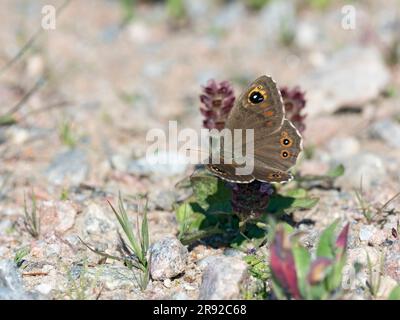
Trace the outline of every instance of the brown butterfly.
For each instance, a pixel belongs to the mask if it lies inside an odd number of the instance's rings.
[[[231,164],[225,163],[222,158],[219,164],[208,164],[207,167],[212,173],[221,178],[230,182],[243,183],[249,183],[255,180],[266,182],[285,182],[292,179],[292,175],[287,171],[295,165],[300,152],[302,151],[302,138],[299,132],[289,120],[285,118],[285,110],[281,94],[272,78],[268,76],[261,76],[251,84],[236,102],[228,117],[225,128],[232,130],[237,129],[254,129],[254,168],[252,174],[242,175],[238,175],[236,169],[241,166],[235,161],[235,156],[232,156],[233,160]],[[245,150],[245,141],[241,147]]]

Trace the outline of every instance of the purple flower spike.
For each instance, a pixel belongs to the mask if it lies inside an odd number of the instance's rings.
[[[231,184],[232,190],[232,197],[231,202],[234,213],[241,219],[239,220],[256,219],[263,213],[267,207],[269,203],[269,199],[272,194],[274,190],[271,184],[263,182],[258,181],[254,181],[248,184]]]
[[[306,129],[304,121],[307,115],[302,114],[304,107],[305,109],[306,102],[304,93],[297,87],[291,89],[284,87],[280,89],[283,100],[285,108],[286,116],[294,125],[301,133]]]
[[[203,125],[205,128],[222,130],[225,126],[225,122],[234,104],[235,98],[234,92],[232,87],[229,82],[225,81],[218,83],[212,79],[208,81],[207,85],[203,87],[203,92],[200,96],[200,100],[202,104],[200,110],[203,116],[204,116]]]

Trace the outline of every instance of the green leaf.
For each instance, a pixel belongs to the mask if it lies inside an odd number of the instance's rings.
[[[292,204],[292,208],[305,209],[310,209],[316,205],[318,203],[319,199],[320,198],[296,198]]]
[[[325,229],[320,238],[317,249],[317,256],[320,257],[334,258],[335,254],[334,249],[335,235],[335,231],[339,221],[338,218],[336,221],[332,223],[329,227]]]
[[[0,126],[7,126],[12,125],[17,123],[17,121],[14,116],[10,115],[3,115],[1,116],[0,117]]]
[[[265,244],[268,234],[265,230],[260,228],[255,224],[246,224],[246,228],[244,233],[238,233],[236,237],[233,238],[230,242],[231,247],[243,251],[247,251],[248,249],[260,247],[264,242]]]
[[[324,283],[322,282],[320,283],[310,287],[310,295],[312,300],[321,300],[326,299],[329,295],[328,291],[327,291]]]
[[[391,300],[400,300],[400,285],[397,286],[393,289],[389,295],[388,299]]]
[[[295,188],[297,189],[292,189],[287,191],[286,193],[286,197],[287,196],[295,198],[303,198],[307,197],[307,191],[305,189],[301,188]]]
[[[273,213],[280,214],[284,212],[288,213],[292,212],[297,209],[309,209],[315,206],[319,202],[319,198],[300,197],[284,196],[276,194],[271,197],[267,210],[268,213]],[[305,193],[302,191],[292,191],[296,196],[300,196]],[[301,188],[297,190],[302,190]]]
[[[203,213],[197,212],[193,209],[193,204],[189,203],[190,202],[185,202],[177,208],[176,213],[176,218],[179,224],[179,228],[180,236],[187,233],[191,233],[199,231],[203,222],[207,218]]]
[[[265,257],[258,257],[254,255],[248,255],[244,257],[244,261],[250,266],[249,270],[252,275],[257,278],[263,281],[267,281],[270,277],[270,270],[266,262],[265,261]]]
[[[291,249],[293,254],[295,262],[299,289],[302,297],[307,298],[308,296],[307,277],[309,270],[311,262],[311,258],[310,254],[307,249],[297,244]]]
[[[141,229],[142,251],[143,254],[146,255],[149,247],[149,235],[148,228],[147,209],[147,200],[146,203],[144,210],[143,216]]]
[[[284,292],[283,288],[280,286],[279,281],[276,280],[274,276],[272,276],[271,279],[271,283],[272,289],[275,295],[278,300],[287,300],[286,294]]]
[[[199,206],[207,212],[207,214],[218,212],[232,213],[231,198],[231,190],[227,187],[223,181],[214,176],[207,173],[202,174],[191,177],[192,186],[194,195]]]
[[[344,255],[339,260],[335,261],[334,265],[333,265],[330,273],[327,278],[327,286],[330,291],[334,291],[338,288],[340,288],[342,281],[342,271],[345,265],[346,261],[346,254],[342,254]]]
[[[333,178],[336,178],[344,175],[345,171],[345,168],[343,164],[339,164],[339,165],[334,168],[333,168],[327,172],[326,176]]]
[[[273,194],[275,195],[271,196],[269,204],[267,208],[267,212],[270,213],[278,213],[276,214],[282,213],[287,209],[289,209],[292,205],[295,199],[292,197],[287,197],[277,194]]]

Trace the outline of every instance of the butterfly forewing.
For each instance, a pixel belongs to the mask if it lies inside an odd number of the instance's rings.
[[[273,132],[280,128],[283,122],[284,116],[284,106],[280,92],[277,88],[276,83],[269,77],[265,76],[261,76],[251,84],[248,88],[240,97],[237,101],[229,116],[226,124],[226,128],[232,129],[246,129],[250,128],[255,129],[262,127],[266,127],[269,132]],[[251,99],[258,94],[262,95],[262,100],[254,101]]]
[[[242,143],[238,145],[234,143],[225,143],[228,149],[232,149],[233,163],[225,163],[221,157],[221,163],[208,165],[208,169],[217,176],[228,181],[242,183],[249,183],[255,179],[268,182],[284,182],[292,179],[292,175],[286,171],[294,166],[302,149],[302,139],[300,134],[291,122],[286,119],[281,95],[274,81],[269,76],[262,76],[252,83],[246,91],[238,99],[227,120],[226,127],[233,133],[235,129],[242,129]],[[234,161],[243,154],[253,161],[254,167],[252,174],[244,175],[239,175],[236,169],[241,161]],[[253,139],[246,139],[245,129],[253,129]],[[250,149],[251,153],[247,154]]]

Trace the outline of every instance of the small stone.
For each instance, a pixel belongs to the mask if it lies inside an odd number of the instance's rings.
[[[191,21],[201,20],[203,16],[207,14],[212,8],[213,1],[207,0],[197,1],[187,0],[183,0],[184,5],[186,10],[186,12],[190,18],[190,22]]]
[[[150,194],[149,198],[150,204],[149,202],[150,207],[154,207],[157,210],[173,211],[173,206],[176,201],[176,193],[173,191],[156,190],[155,192]]]
[[[188,165],[188,159],[181,154],[178,153],[161,151],[156,154],[141,158],[130,162],[128,165],[127,171],[132,174],[149,176],[150,175],[174,176],[184,173]]]
[[[22,278],[16,266],[12,261],[8,260],[0,260],[0,300],[21,300],[34,299],[34,296],[26,292],[23,287]]]
[[[56,155],[47,169],[46,174],[49,181],[50,182],[56,185],[59,185],[67,183],[74,185],[78,185],[85,180],[89,170],[89,166],[86,153],[82,150],[78,149],[73,149]]]
[[[103,208],[99,205],[93,202],[90,202],[81,215],[84,217],[84,232],[88,235],[103,235],[108,232],[116,229],[115,224],[105,212]]]
[[[71,202],[55,201],[51,200],[42,202],[38,207],[40,222],[41,231],[44,233],[56,231],[59,232],[65,232],[73,226],[75,219],[76,214],[76,210],[71,204]]]
[[[4,236],[12,230],[13,225],[12,221],[8,220],[2,220],[4,221],[0,221],[0,236]]]
[[[193,286],[187,283],[184,283],[183,286],[184,289],[188,291],[192,291],[196,290],[196,287]]]
[[[186,265],[188,256],[188,252],[185,246],[184,247],[177,238],[171,236],[162,239],[153,244],[150,249],[150,271],[151,277],[155,280],[162,280],[175,277],[184,272]]]
[[[386,254],[385,257],[384,270],[384,274],[386,274],[397,281],[400,282],[400,241],[398,238],[393,244]]]
[[[330,154],[335,161],[340,162],[347,158],[351,157],[359,153],[361,147],[359,142],[356,138],[352,137],[335,137],[329,142],[328,147]]]
[[[135,43],[143,44],[147,42],[151,35],[151,33],[148,27],[143,23],[139,21],[137,21],[129,25],[128,29],[128,33],[131,40]]]
[[[370,133],[373,138],[377,138],[385,142],[389,146],[396,148],[400,148],[400,124],[392,119],[386,119],[381,121],[374,124],[370,130]]]
[[[397,281],[388,276],[384,275],[380,277],[380,285],[377,294],[377,296],[382,298],[387,299],[393,289],[398,285]]]
[[[172,281],[170,279],[166,279],[163,281],[163,285],[167,288],[171,288],[172,284]]]
[[[212,256],[207,256],[197,261],[197,265],[200,269],[204,270],[205,269],[210,265],[214,264],[219,258],[221,256],[215,255],[210,255]]]
[[[44,295],[48,295],[53,289],[53,285],[49,283],[41,283],[35,287],[35,290]]]
[[[29,256],[29,260],[40,261],[45,261],[48,263],[53,263],[59,260],[61,256],[64,258],[76,254],[74,248],[69,244],[59,235],[54,232],[48,232],[48,233],[41,235],[39,240],[33,241],[31,244],[31,248]]]
[[[203,273],[202,282],[200,288],[199,299],[208,300],[217,300],[240,299],[240,285],[247,275],[247,264],[241,259],[234,257],[219,256],[214,262],[209,264]]]
[[[237,25],[237,21],[245,14],[246,9],[243,3],[236,1],[232,2],[230,2],[225,5],[224,10],[220,10],[218,15],[214,18],[213,25],[213,27],[218,29],[221,28],[225,30],[228,30],[232,28],[236,25]]]
[[[264,31],[265,35],[268,40],[268,43],[276,43],[282,40],[283,32],[290,35],[291,34],[295,35],[296,26],[296,16],[294,3],[290,1],[271,1],[268,5],[264,6],[260,13],[260,27]]]
[[[172,297],[173,300],[187,300],[189,299],[188,295],[184,292],[179,292],[175,293]]]
[[[315,48],[315,44],[316,44],[320,37],[319,30],[317,26],[311,23],[307,22],[299,22],[297,26],[296,27],[296,31],[295,42],[297,46],[303,49],[311,49]]]
[[[327,63],[314,71],[305,75],[304,79],[300,80],[302,87],[307,93],[307,111],[309,115],[314,115],[320,113],[330,113],[343,106],[361,106],[378,95],[388,84],[390,77],[388,69],[385,65],[379,51],[374,48],[366,47],[348,47],[336,53],[331,57],[327,59]]]
[[[39,204],[38,209],[40,220],[40,232],[44,234],[49,233],[54,231],[58,233],[63,234],[74,226],[75,220],[77,214],[77,210],[71,201],[57,201],[51,200],[49,201],[45,201]]]
[[[139,288],[138,279],[139,275],[137,270],[131,270],[122,265],[104,265],[99,267],[93,268],[88,268],[85,272],[81,271],[80,277],[87,277],[92,280],[98,281],[104,284],[105,288],[112,291],[122,289],[126,289]]]
[[[236,249],[230,248],[226,248],[223,253],[225,256],[232,257],[243,257],[245,254],[241,251]]]
[[[370,225],[365,225],[361,227],[359,233],[359,237],[361,241],[369,241],[372,237],[373,236],[375,231],[376,231],[374,226]]]
[[[379,156],[372,153],[365,152],[356,155],[345,161],[344,164],[346,171],[344,175],[338,179],[353,188],[360,188],[360,183],[362,180],[363,187],[367,189],[376,185],[383,180],[386,176],[386,169],[383,160]]]
[[[26,70],[27,75],[32,78],[36,78],[43,74],[45,62],[42,56],[38,54],[34,54],[34,55],[30,57],[27,61]]]

